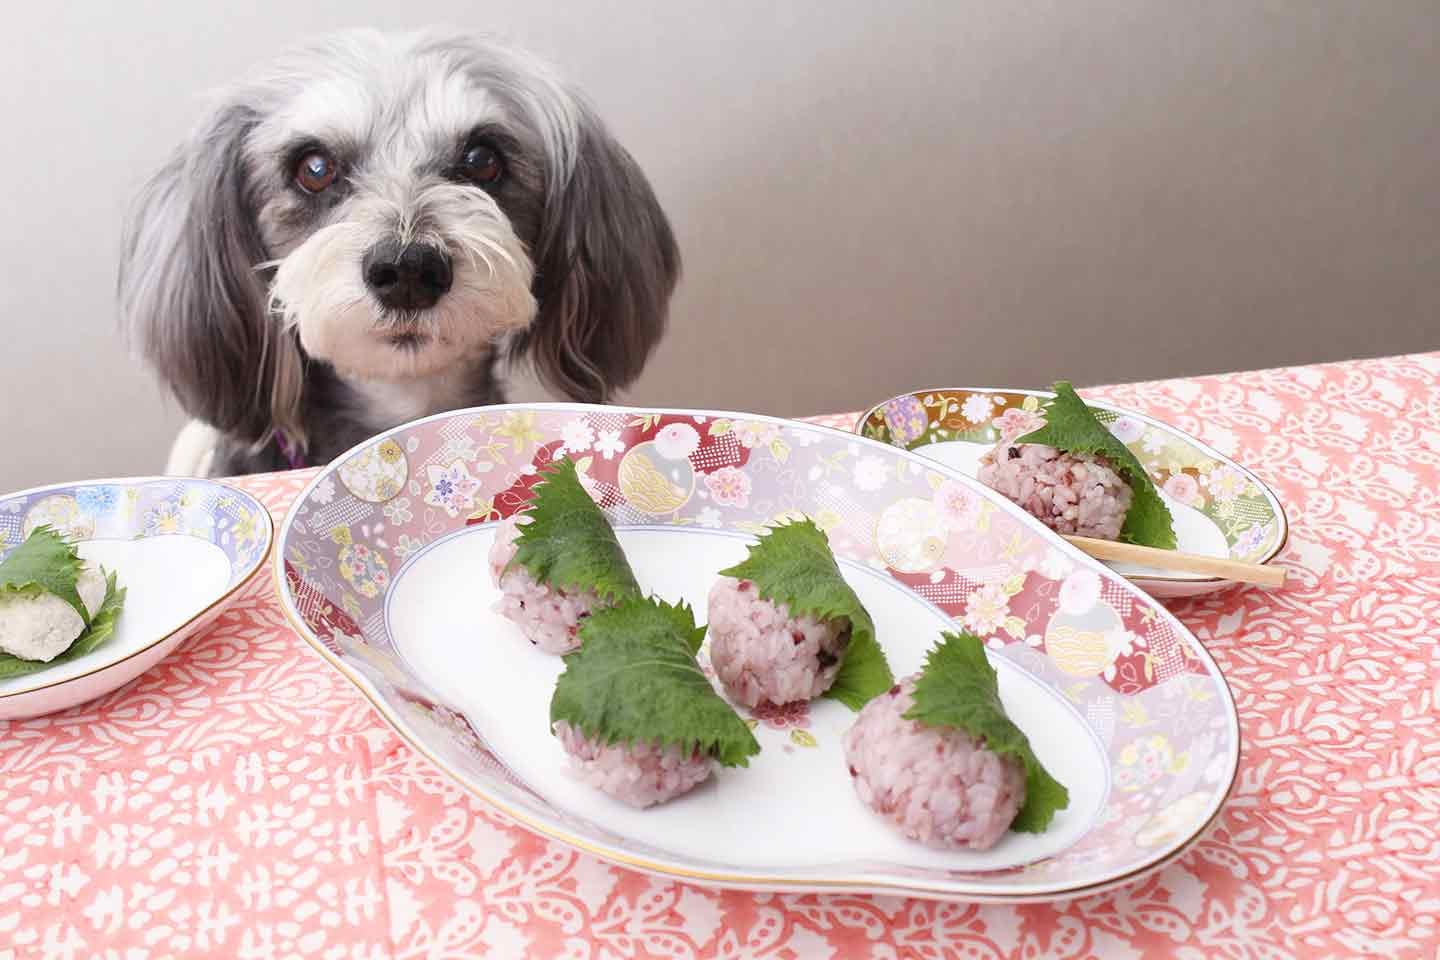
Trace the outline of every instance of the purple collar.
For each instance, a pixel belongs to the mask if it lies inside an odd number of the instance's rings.
[[[303,451],[289,436],[283,429],[276,428],[273,435],[273,441],[277,449],[288,464],[290,470],[302,469],[307,466]]]

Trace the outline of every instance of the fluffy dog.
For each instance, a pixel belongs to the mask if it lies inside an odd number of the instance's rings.
[[[239,474],[324,462],[376,432],[429,413],[503,400],[501,373],[508,362],[526,356],[550,389],[575,400],[602,402],[636,378],[664,329],[680,261],[671,229],[643,173],[585,102],[536,59],[498,43],[430,34],[394,35],[348,32],[286,55],[220,95],[199,128],[143,189],[126,224],[119,283],[122,326],[190,414],[217,434],[209,473]]]

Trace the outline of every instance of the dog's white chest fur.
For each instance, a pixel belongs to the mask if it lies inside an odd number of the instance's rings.
[[[363,398],[368,420],[380,430],[441,411],[451,410],[466,405],[467,383],[462,375],[442,375],[395,381],[378,380],[351,382],[350,386]]]

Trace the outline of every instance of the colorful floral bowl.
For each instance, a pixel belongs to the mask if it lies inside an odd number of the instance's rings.
[[[1223,678],[1204,648],[1166,610],[1123,578],[1060,541],[1008,501],[926,458],[827,428],[741,414],[541,404],[461,410],[398,427],[341,456],[303,491],[282,526],[274,567],[282,608],[303,637],[361,691],[405,738],[464,786],[537,832],[634,868],[725,887],[777,890],[871,890],[950,898],[1007,901],[1078,895],[1135,879],[1175,857],[1215,817],[1234,779],[1240,743],[1234,705]],[[549,731],[548,703],[562,661],[535,650],[497,613],[486,557],[498,521],[527,505],[540,468],[560,455],[572,458],[611,519],[642,586],[667,599],[686,599],[702,619],[715,572],[743,557],[747,543],[768,525],[804,513],[825,529],[846,576],[869,610],[896,675],[914,672],[941,632],[958,622],[987,639],[1007,708],[1045,763],[1071,790],[1072,802],[1044,835],[1010,834],[987,852],[935,852],[905,840],[866,811],[854,796],[839,742],[855,715],[835,701],[743,712],[764,748],[746,769],[725,770],[691,793],[647,812],[627,808],[577,782]]]
[[[1286,515],[1276,495],[1250,471],[1181,431],[1142,414],[1097,401],[1086,401],[1096,415],[1144,464],[1171,510],[1181,551],[1267,564],[1282,551],[1289,533]],[[904,394],[877,405],[860,418],[856,430],[860,435],[923,455],[973,477],[978,474],[980,457],[1003,439],[1013,439],[1044,424],[1042,402],[1054,395],[1046,391],[976,388],[945,388]],[[1233,582],[1208,575],[1182,573],[1116,563],[1114,568],[1156,597],[1176,597],[1203,594],[1233,586]]]
[[[268,557],[273,535],[272,522],[263,505],[244,492],[211,480],[150,478],[107,480],[42,487],[0,497],[0,558],[25,539],[36,526],[47,523],[78,544],[80,555],[114,572],[128,595],[114,635],[92,652],[26,675],[0,680],[0,720],[30,717],[58,711],[106,694],[144,673],[189,636],[215,618]]]

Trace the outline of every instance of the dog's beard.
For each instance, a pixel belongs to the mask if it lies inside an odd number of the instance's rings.
[[[421,191],[410,206],[423,212],[425,226],[415,231],[412,219],[395,217],[396,204],[377,198],[354,208],[347,219],[320,229],[279,262],[271,287],[272,305],[287,327],[296,329],[307,354],[330,363],[340,375],[366,380],[403,380],[433,375],[478,360],[498,341],[529,326],[537,310],[531,287],[534,267],[523,244],[492,198],[475,190],[442,183]],[[419,311],[394,311],[379,304],[363,282],[362,259],[373,244],[386,237],[428,243],[446,251],[451,258],[452,286],[433,307]]]

